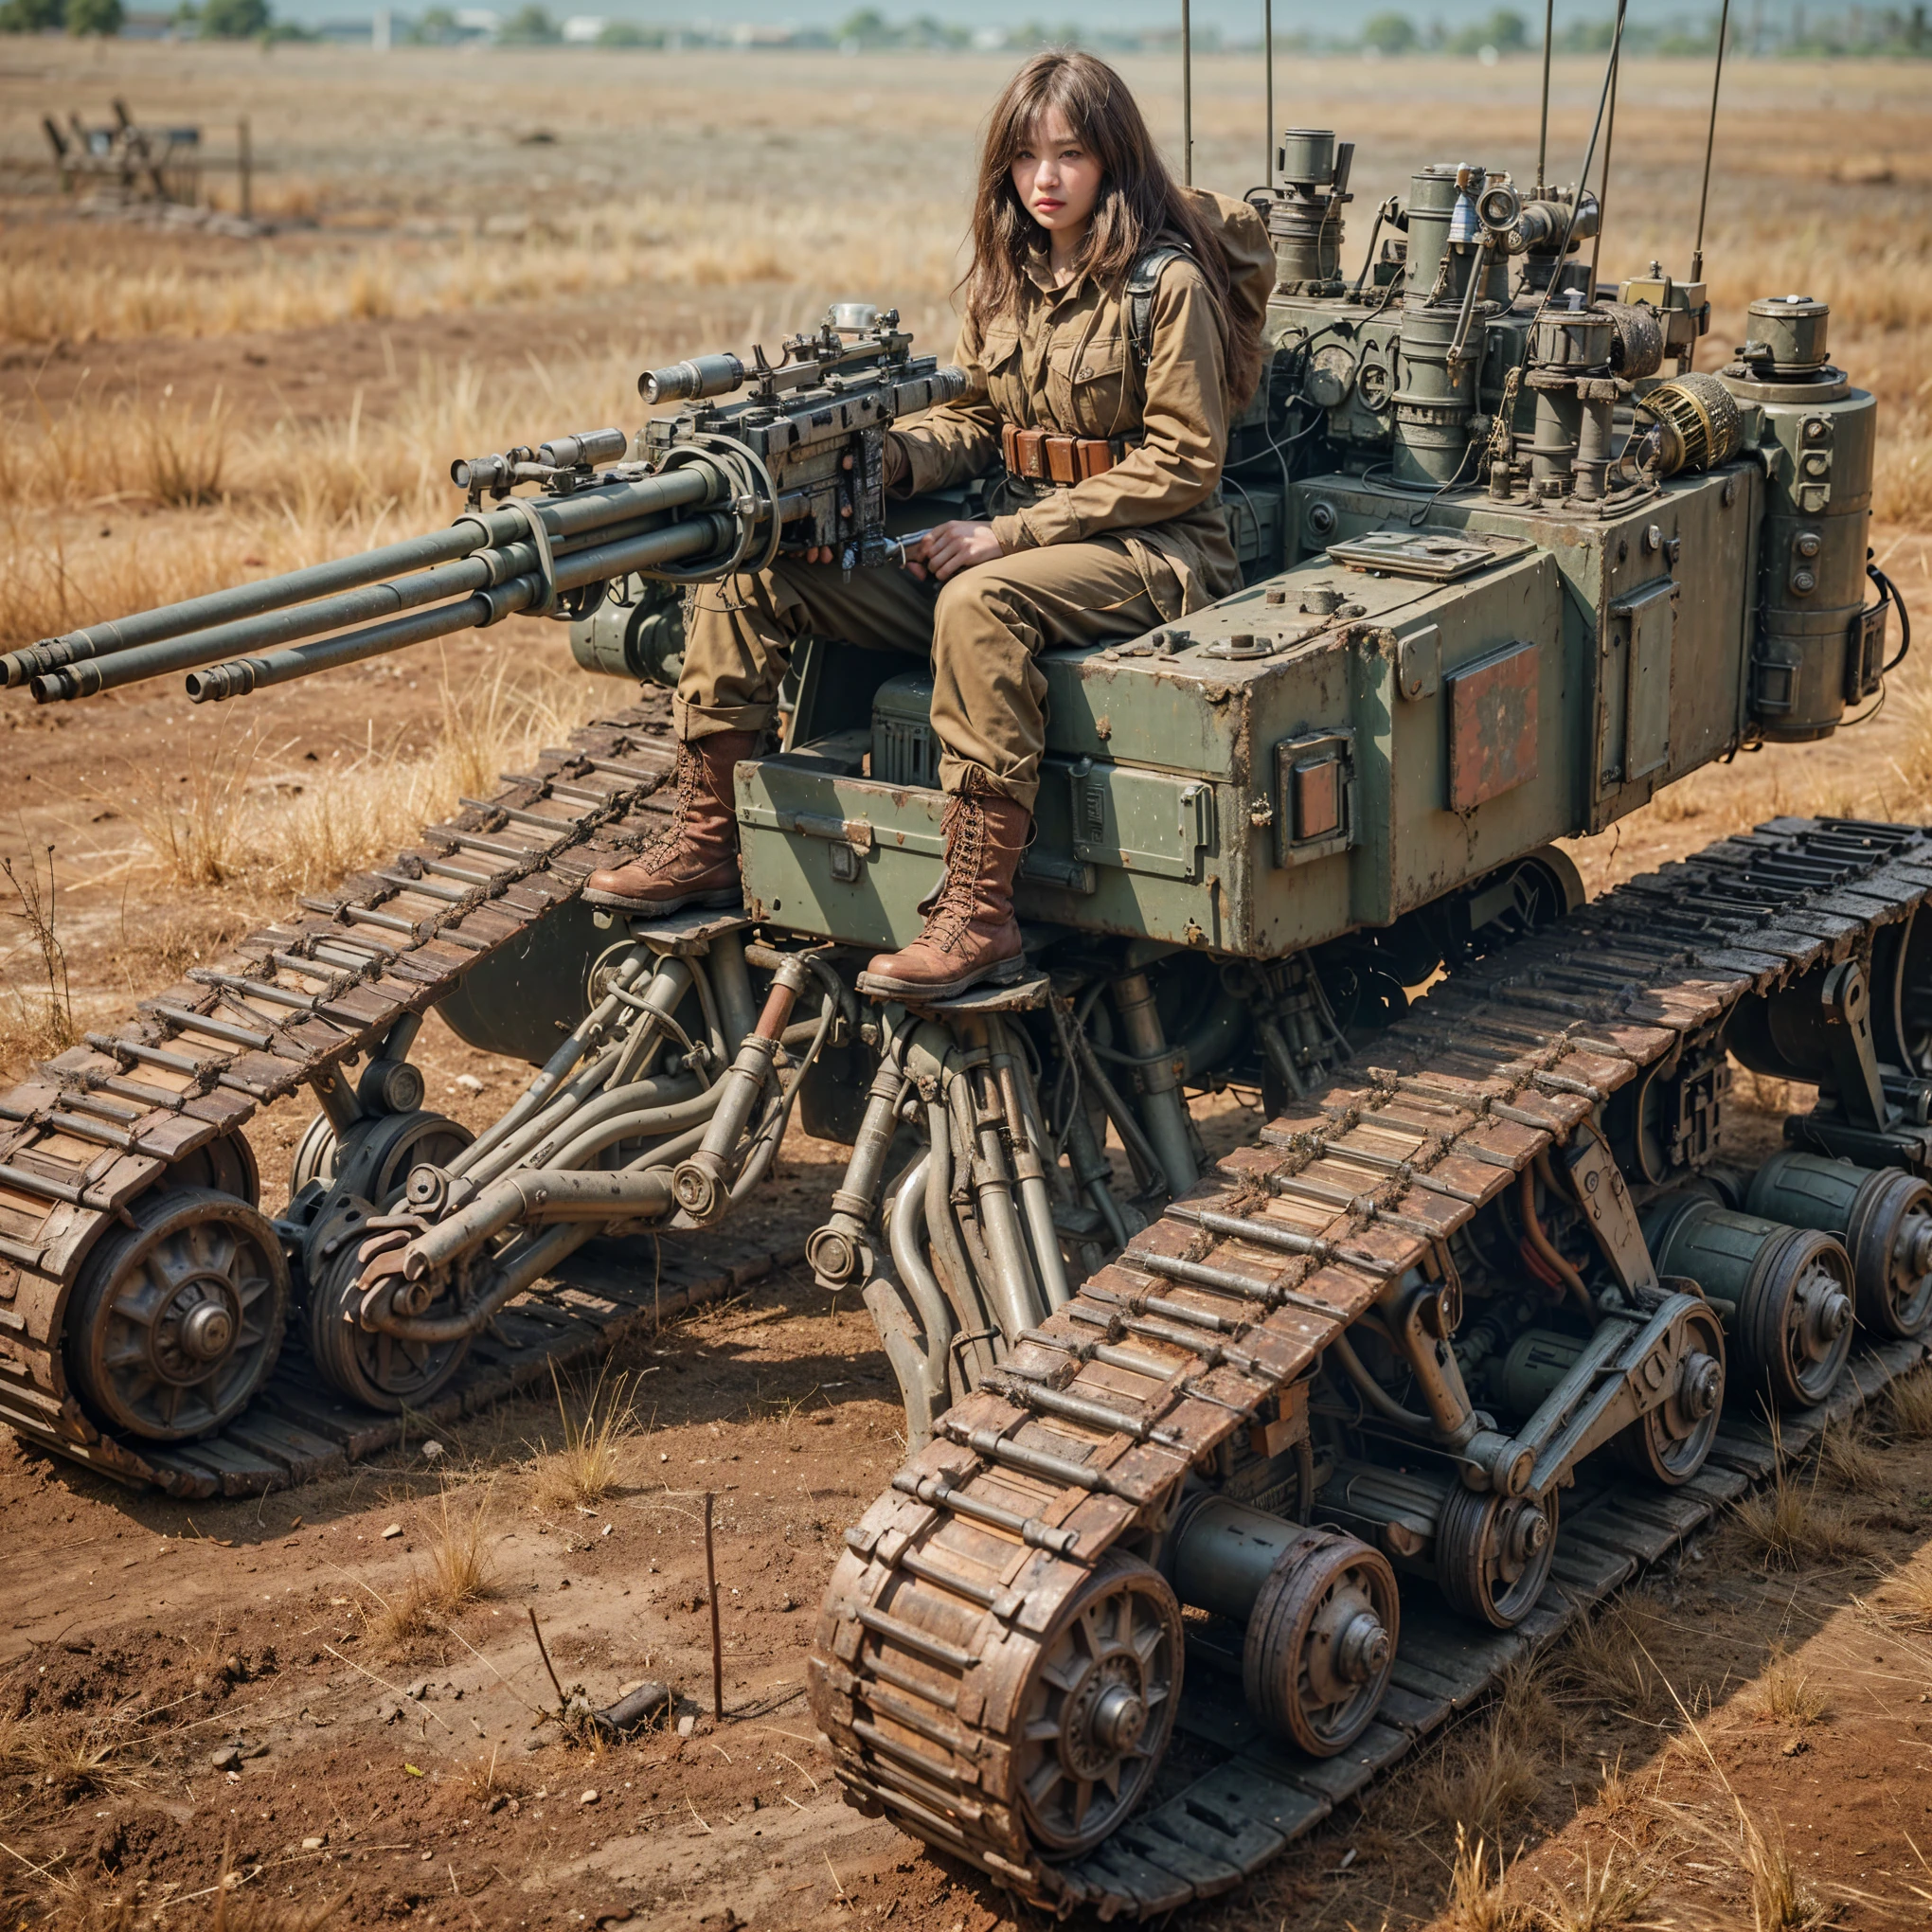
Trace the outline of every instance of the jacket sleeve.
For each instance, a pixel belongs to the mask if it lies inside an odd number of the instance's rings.
[[[930,410],[906,428],[886,432],[886,477],[888,493],[902,498],[961,483],[983,473],[999,457],[1001,419],[989,399],[987,377],[975,325],[969,316],[962,326],[955,359],[967,377],[967,389],[958,399]]]
[[[1104,532],[1157,525],[1186,513],[1208,498],[1220,480],[1228,436],[1222,340],[1210,295],[1195,265],[1179,259],[1165,268],[1153,298],[1151,356],[1145,374],[1142,443],[1110,470],[1069,488],[1052,490],[1017,512],[993,519],[993,528],[1006,551],[1084,540]]]

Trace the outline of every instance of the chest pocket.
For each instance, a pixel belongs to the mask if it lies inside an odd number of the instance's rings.
[[[1058,431],[1082,437],[1103,438],[1124,434],[1138,428],[1137,409],[1129,392],[1131,377],[1125,343],[1119,334],[1100,337],[1082,344],[1077,333],[1069,331],[1064,339],[1050,346],[1047,359],[1046,395],[1047,409]]]
[[[1011,327],[990,327],[980,348],[980,364],[985,372],[989,402],[1004,420],[1028,425],[1032,412],[1027,407],[1018,331]]]

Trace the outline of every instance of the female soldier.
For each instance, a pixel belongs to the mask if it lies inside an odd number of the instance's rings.
[[[647,913],[739,903],[733,766],[758,753],[793,641],[807,633],[933,653],[933,727],[943,750],[945,868],[918,938],[900,953],[874,957],[859,985],[896,997],[951,998],[983,977],[1011,978],[1021,971],[1021,939],[1011,908],[1012,881],[1029,836],[1046,735],[1037,652],[1135,635],[1238,589],[1239,574],[1217,497],[1230,413],[1253,393],[1272,259],[1263,223],[1248,206],[1175,186],[1124,82],[1088,53],[1046,52],[1029,61],[999,97],[984,142],[957,361],[969,378],[963,398],[886,437],[886,487],[900,497],[959,483],[1004,462],[1003,515],[939,525],[911,549],[909,570],[867,569],[846,582],[822,550],[699,594],[691,613],[674,714],[679,745],[677,803],[670,829],[633,862],[587,881],[587,899]]]

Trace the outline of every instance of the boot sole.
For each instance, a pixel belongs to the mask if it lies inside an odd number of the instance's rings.
[[[659,917],[689,908],[713,909],[743,905],[742,888],[716,889],[707,892],[677,895],[660,899],[648,899],[586,888],[581,896],[584,903],[600,907],[621,910],[646,916]]]
[[[938,983],[900,980],[868,972],[859,974],[855,982],[859,992],[926,1003],[955,999],[984,981],[1006,985],[1023,976],[1027,969],[1024,955],[959,975],[952,980]]]

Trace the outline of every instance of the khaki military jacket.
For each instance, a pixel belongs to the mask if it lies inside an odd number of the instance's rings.
[[[1198,268],[1187,259],[1169,261],[1153,297],[1151,357],[1144,370],[1130,342],[1126,294],[1109,294],[1083,274],[1056,290],[1043,247],[1021,278],[1017,314],[989,323],[983,336],[968,319],[955,358],[969,379],[966,393],[893,436],[906,462],[895,489],[908,494],[954,485],[1001,466],[1001,424],[1085,438],[1139,437],[1139,443],[1109,471],[1068,487],[1009,485],[993,528],[1006,552],[1111,536],[1126,542],[1156,608],[1170,620],[1233,592],[1241,581],[1218,492],[1228,431],[1223,350],[1211,296]]]

